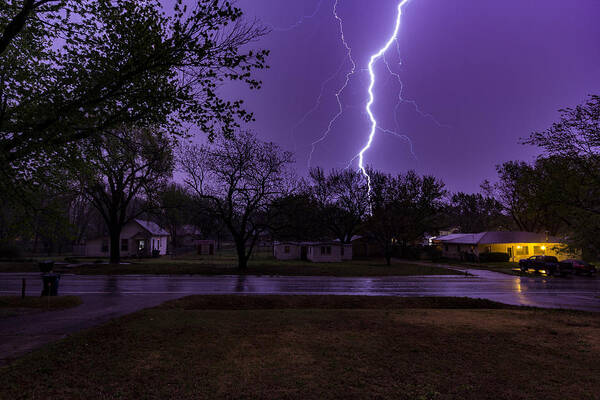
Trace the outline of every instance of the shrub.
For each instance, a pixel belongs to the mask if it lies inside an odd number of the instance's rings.
[[[0,258],[2,259],[15,260],[21,258],[22,254],[20,249],[17,247],[13,245],[5,244],[0,244]]]
[[[435,262],[439,261],[442,257],[442,250],[436,246],[427,246],[425,247],[424,248],[424,252],[428,259]]]
[[[479,258],[480,262],[507,262],[509,261],[509,257],[508,253],[496,252],[490,252],[488,253],[480,253]]]

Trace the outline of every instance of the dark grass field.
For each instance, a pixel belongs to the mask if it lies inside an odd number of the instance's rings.
[[[74,307],[82,304],[82,300],[76,296],[36,297],[29,296],[22,299],[20,296],[0,296],[0,317],[4,317],[17,315],[27,313],[49,310],[56,310]]]
[[[268,275],[293,276],[334,276],[345,277],[370,276],[447,275],[461,274],[460,272],[436,266],[418,265],[395,260],[388,267],[383,259],[375,259],[355,260],[339,263],[314,263],[307,261],[283,261],[277,260],[269,253],[257,253],[250,261],[247,269],[242,271],[237,268],[235,254],[230,251],[224,251],[214,256],[198,256],[191,254],[174,257],[166,256],[154,259],[139,259],[124,260],[124,264],[98,263],[94,263],[92,259],[81,259],[75,261],[76,267],[72,268],[57,266],[56,270],[61,272],[88,275],[148,274],[163,275]],[[37,264],[29,262],[18,263],[12,262],[0,263],[0,272],[39,272]]]
[[[374,398],[405,399],[597,399],[600,385],[600,318],[598,314],[507,307],[490,301],[452,298],[413,298],[334,296],[193,296],[133,314],[43,348],[0,369],[0,399],[33,398],[58,399],[99,398],[190,399],[233,398],[353,399]]]

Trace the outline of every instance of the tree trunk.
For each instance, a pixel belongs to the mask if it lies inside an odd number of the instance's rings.
[[[236,248],[238,260],[238,269],[243,270],[247,269],[247,264],[248,258],[246,254],[245,243],[240,239],[235,239],[236,244]]]
[[[385,258],[387,266],[390,266],[391,264],[391,253],[388,251],[386,251],[385,254]]]
[[[120,261],[120,229],[109,229],[110,241],[110,264],[118,264]]]

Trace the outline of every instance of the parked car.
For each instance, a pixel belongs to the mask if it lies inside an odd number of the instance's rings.
[[[520,259],[519,264],[520,269],[524,272],[529,269],[533,269],[537,272],[544,273],[551,275],[557,274],[564,275],[571,273],[573,273],[573,267],[569,263],[561,264],[556,257],[552,256],[532,256],[526,259]]]
[[[597,268],[593,265],[586,262],[582,260],[574,259],[567,259],[559,263],[562,264],[569,264],[573,270],[574,274],[584,274],[591,275],[597,273]]]

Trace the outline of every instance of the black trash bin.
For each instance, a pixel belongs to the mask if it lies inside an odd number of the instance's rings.
[[[52,273],[42,274],[43,285],[42,296],[57,296],[58,292],[58,288],[60,276],[59,274]]]

